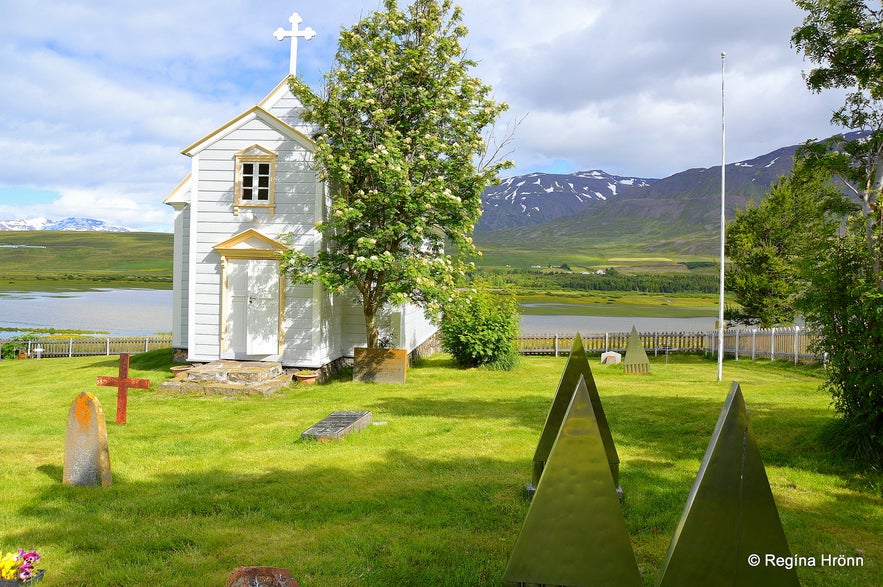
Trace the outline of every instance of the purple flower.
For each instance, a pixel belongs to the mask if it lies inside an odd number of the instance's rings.
[[[18,571],[20,580],[26,581],[32,577],[33,573],[33,565],[29,562],[25,562],[19,567]]]
[[[32,565],[36,564],[40,559],[41,557],[35,550],[30,552],[25,552],[20,548],[19,553],[20,558]]]

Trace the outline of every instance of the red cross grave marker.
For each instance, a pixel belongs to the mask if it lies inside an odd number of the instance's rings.
[[[149,389],[149,379],[136,379],[128,377],[129,371],[129,353],[121,353],[119,363],[119,373],[118,377],[97,376],[97,386],[106,386],[117,387],[117,397],[116,424],[126,424],[126,415],[128,388]]]

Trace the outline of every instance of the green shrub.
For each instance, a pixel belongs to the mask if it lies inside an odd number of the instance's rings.
[[[472,289],[457,291],[452,298],[445,306],[441,323],[442,342],[444,349],[452,355],[456,363],[465,367],[485,366],[496,369],[508,370],[513,367],[517,358],[515,339],[518,334],[518,307],[514,293],[508,290],[490,290],[481,283]]]

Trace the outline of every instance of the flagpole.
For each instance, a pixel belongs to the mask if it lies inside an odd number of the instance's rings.
[[[722,382],[723,368],[724,342],[724,292],[725,276],[724,272],[725,254],[725,231],[726,227],[725,206],[726,146],[725,103],[725,72],[726,52],[721,52],[721,139],[722,143],[721,186],[720,230],[720,265],[719,300],[718,333],[718,367],[717,380]]]

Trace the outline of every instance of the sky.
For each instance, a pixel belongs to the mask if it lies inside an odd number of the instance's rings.
[[[0,0],[0,202],[0,220],[76,216],[95,218],[139,230],[171,231],[174,212],[161,201],[189,172],[190,160],[180,151],[262,100],[288,73],[290,41],[277,42],[272,33],[296,11],[318,36],[298,44],[298,74],[318,91],[324,74],[332,67],[339,32],[382,6],[381,0],[113,0]],[[479,63],[474,73],[494,88],[494,98],[511,106],[498,123],[499,135],[520,121],[505,151],[516,164],[503,177],[534,172],[566,173],[597,169],[624,176],[663,178],[688,168],[719,166],[723,155],[722,127],[725,120],[727,163],[750,159],[776,149],[839,132],[827,122],[842,100],[842,92],[810,93],[800,74],[812,67],[790,45],[790,36],[804,15],[788,0],[577,0],[459,0],[468,30],[468,56]]]

